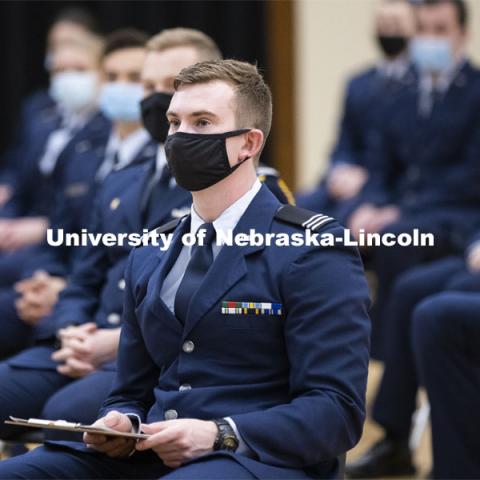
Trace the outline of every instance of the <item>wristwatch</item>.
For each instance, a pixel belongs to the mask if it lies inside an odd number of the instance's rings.
[[[226,450],[232,452],[236,451],[239,445],[239,441],[233,429],[227,420],[222,418],[220,419],[214,419],[213,421],[216,425],[218,429],[217,437],[216,437],[213,448],[214,451],[222,450]]]

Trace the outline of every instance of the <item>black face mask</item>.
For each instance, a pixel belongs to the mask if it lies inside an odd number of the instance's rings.
[[[377,40],[380,47],[384,54],[388,57],[396,57],[405,50],[406,50],[408,42],[407,38],[402,36],[390,36],[378,35]]]
[[[160,143],[164,143],[168,134],[169,124],[166,115],[171,100],[173,95],[166,93],[156,92],[145,98],[141,103],[141,113],[143,125],[153,139]]]
[[[197,134],[178,132],[167,137],[165,144],[165,149],[167,160],[170,170],[178,185],[191,192],[205,189],[217,183],[235,171],[249,156],[233,167],[229,163],[226,147],[226,139],[249,132],[250,128],[216,134]]]

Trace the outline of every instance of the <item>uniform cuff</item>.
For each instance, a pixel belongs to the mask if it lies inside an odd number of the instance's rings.
[[[239,444],[237,449],[235,453],[249,457],[253,457],[254,455],[253,451],[247,446],[239,432],[237,427],[234,421],[229,417],[225,417],[224,419],[226,420],[234,431],[234,432],[237,437]]]

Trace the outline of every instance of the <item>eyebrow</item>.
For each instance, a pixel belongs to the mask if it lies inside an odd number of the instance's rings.
[[[206,110],[199,110],[201,111],[196,111],[189,114],[189,116],[194,117],[205,116],[209,116],[217,118],[218,116],[214,113],[210,111]],[[166,114],[167,116],[178,117],[178,115],[176,112],[169,110]]]

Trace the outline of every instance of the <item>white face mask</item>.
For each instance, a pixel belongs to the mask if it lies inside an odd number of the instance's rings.
[[[71,113],[78,112],[87,107],[94,104],[97,96],[98,78],[96,72],[85,72],[67,71],[55,74],[51,80],[49,92],[51,96],[64,111]]]

